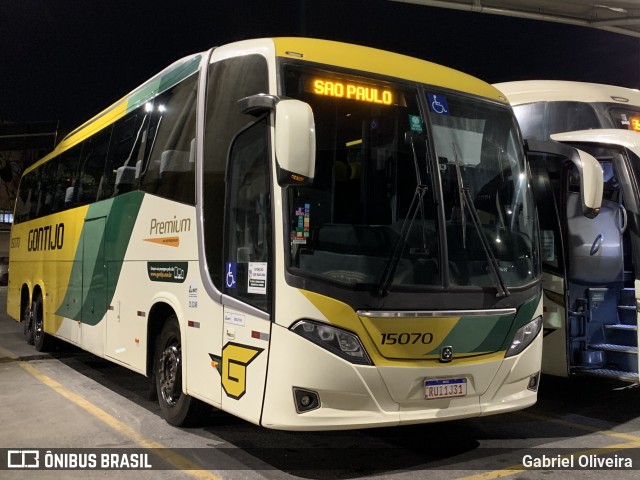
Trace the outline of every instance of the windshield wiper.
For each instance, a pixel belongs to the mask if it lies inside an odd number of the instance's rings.
[[[463,244],[463,248],[466,249],[466,226],[465,207],[464,209],[465,201],[465,196],[463,192],[464,188],[460,165],[455,142],[452,143],[454,156],[454,160],[456,171],[456,176],[459,188],[459,199],[461,222]]]
[[[401,253],[404,248],[408,234],[412,226],[418,211],[423,204],[423,199],[424,195],[429,188],[424,185],[417,185],[412,201],[401,229],[400,235],[394,247],[393,251],[386,264],[380,282],[378,290],[378,296],[381,297],[385,294],[392,280],[400,260]]]
[[[407,132],[404,140],[410,142],[413,156],[417,185],[410,205],[405,218],[403,222],[399,237],[390,256],[387,261],[380,280],[377,294],[380,298],[385,294],[394,276],[401,257],[402,250],[404,249],[408,235],[413,225],[416,216],[419,210],[421,215],[422,225],[422,233],[423,251],[427,252],[427,245],[425,227],[425,217],[424,196],[429,187],[423,183],[418,160],[418,155],[415,148],[414,140],[415,134]],[[425,138],[421,136],[418,138]]]
[[[454,159],[459,187],[460,201],[460,206],[462,219],[463,237],[463,248],[466,248],[466,231],[464,210],[465,206],[468,208],[472,222],[477,232],[486,257],[488,262],[492,278],[498,292],[496,297],[504,297],[510,294],[500,270],[497,260],[492,250],[488,239],[483,228],[469,188],[464,187],[459,160],[455,143],[453,143]]]

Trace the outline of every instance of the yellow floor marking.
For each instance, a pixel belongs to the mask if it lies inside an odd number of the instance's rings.
[[[15,355],[10,351],[1,347],[0,348],[0,358],[7,358],[7,359],[11,358],[15,358]]]
[[[162,459],[175,467],[196,478],[207,480],[223,480],[218,475],[206,470],[202,470],[202,467],[185,457],[172,451],[170,448],[158,442],[143,435],[79,395],[70,391],[58,382],[49,377],[30,364],[21,362],[20,366],[30,374],[41,382],[54,390],[59,394],[71,401],[113,429],[132,440],[142,448],[162,449]]]

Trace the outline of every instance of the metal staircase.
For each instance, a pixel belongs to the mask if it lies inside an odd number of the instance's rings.
[[[638,329],[636,315],[636,301],[634,288],[588,288],[586,292],[585,310],[581,314],[583,324],[580,339],[581,349],[576,356],[583,359],[577,362],[574,372],[632,382],[639,382],[638,369]],[[611,308],[613,300],[617,304],[615,309]]]

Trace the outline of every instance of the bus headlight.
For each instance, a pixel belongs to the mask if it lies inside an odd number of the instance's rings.
[[[540,316],[517,330],[510,346],[505,354],[505,358],[521,353],[538,335],[542,326],[542,317]]]
[[[352,363],[364,365],[373,365],[367,353],[357,335],[347,331],[328,325],[306,320],[300,320],[291,327],[291,330],[321,347],[331,352]]]

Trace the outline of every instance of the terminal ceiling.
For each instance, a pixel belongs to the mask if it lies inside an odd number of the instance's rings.
[[[459,10],[549,21],[595,28],[640,38],[640,1],[636,0],[391,0],[393,1]]]

